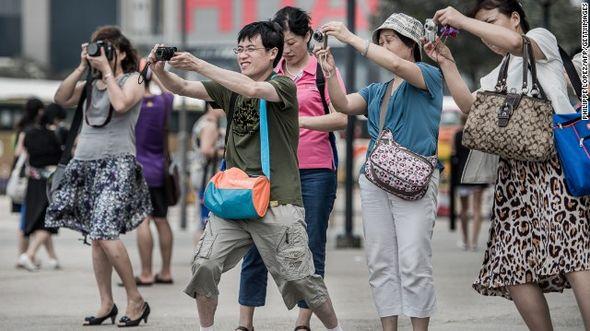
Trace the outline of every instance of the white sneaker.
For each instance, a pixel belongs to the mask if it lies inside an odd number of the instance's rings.
[[[45,263],[48,269],[50,269],[57,270],[61,268],[61,267],[58,260],[56,259],[50,259]]]
[[[34,271],[38,271],[39,268],[33,263],[26,253],[24,253],[20,255],[19,259],[18,264],[27,270],[32,272]]]

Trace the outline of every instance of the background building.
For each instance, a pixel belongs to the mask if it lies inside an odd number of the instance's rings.
[[[139,50],[140,55],[145,56],[156,42],[179,46],[183,27],[187,35],[187,50],[209,61],[226,66],[235,66],[235,56],[231,50],[235,46],[237,33],[243,25],[253,21],[269,19],[281,6],[292,5],[307,9],[312,15],[315,27],[332,20],[346,21],[346,1],[332,0],[187,0],[184,10],[180,1],[146,0],[0,0],[0,36],[3,41],[0,45],[0,57],[20,58],[42,68],[47,78],[59,79],[65,76],[79,61],[79,47],[99,25],[118,24]],[[362,36],[369,37],[371,19],[379,6],[379,0],[358,0],[357,5],[357,30]],[[356,76],[365,81],[366,66],[361,62]],[[341,43],[333,43],[338,62],[344,59],[339,55]],[[186,26],[181,26],[181,15],[186,15]]]

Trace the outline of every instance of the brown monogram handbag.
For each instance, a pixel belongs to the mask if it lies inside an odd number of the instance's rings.
[[[552,125],[552,116],[554,111],[551,102],[547,98],[537,78],[536,66],[530,41],[527,37],[523,35],[523,80],[522,89],[520,93],[515,90],[508,92],[506,82],[510,57],[510,53],[506,56],[501,67],[497,83],[494,91],[488,91],[478,92],[475,101],[470,110],[464,130],[462,143],[466,147],[487,153],[499,155],[501,158],[525,161],[547,161],[555,152]],[[530,68],[532,78],[531,96],[527,96],[528,88],[528,72]]]

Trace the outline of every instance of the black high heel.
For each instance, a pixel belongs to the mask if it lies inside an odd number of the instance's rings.
[[[87,326],[100,325],[106,320],[110,317],[112,324],[115,324],[115,320],[118,313],[118,309],[116,305],[114,304],[109,313],[106,315],[102,317],[98,317],[92,316],[85,317],[83,326]]]
[[[142,319],[143,321],[144,319],[144,323],[147,323],[149,314],[150,314],[150,308],[148,303],[144,302],[143,308],[143,312],[139,318],[135,320],[131,320],[128,316],[123,316],[119,321],[118,327],[134,327],[139,325]]]

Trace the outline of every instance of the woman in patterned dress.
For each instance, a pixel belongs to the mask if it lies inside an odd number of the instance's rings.
[[[62,83],[56,92],[55,102],[65,107],[72,107],[79,101],[85,82],[78,82],[89,65],[100,77],[94,80],[84,105],[84,118],[74,156],[67,166],[62,180],[53,196],[54,200],[47,209],[46,227],[67,227],[80,232],[92,241],[93,267],[100,295],[101,304],[96,315],[85,318],[84,325],[98,325],[108,318],[114,323],[118,310],[113,300],[111,284],[111,275],[114,267],[123,282],[127,295],[126,315],[119,320],[119,326],[136,326],[143,319],[146,323],[150,308],[137,289],[128,253],[119,235],[135,229],[152,211],[147,185],[135,157],[135,127],[145,89],[138,82],[138,61],[136,52],[130,42],[116,27],[106,26],[98,29],[92,36],[92,42],[103,41],[108,45],[99,49],[101,55],[89,57],[87,44],[82,44],[81,63]]]
[[[500,158],[497,173],[491,229],[482,268],[472,287],[482,295],[499,296],[512,300],[530,330],[553,330],[550,314],[544,293],[561,292],[566,288],[573,288],[586,329],[590,330],[590,197],[576,198],[568,193],[559,159],[555,155],[546,162],[520,161]],[[562,63],[556,39],[548,30],[540,28],[529,30],[524,10],[517,0],[480,0],[469,18],[451,7],[438,11],[434,18],[439,24],[452,26],[473,34],[481,39],[495,53],[501,55],[511,54],[507,80],[508,90],[515,88],[519,90],[522,83],[522,61],[523,43],[522,34],[526,34],[531,42],[540,83],[551,102],[556,113],[561,114],[575,112],[568,99]],[[441,43],[425,45],[426,53],[440,65],[451,93],[463,112],[468,113],[475,99],[462,79],[449,49]],[[481,90],[493,90],[497,80],[500,65],[480,80]]]

